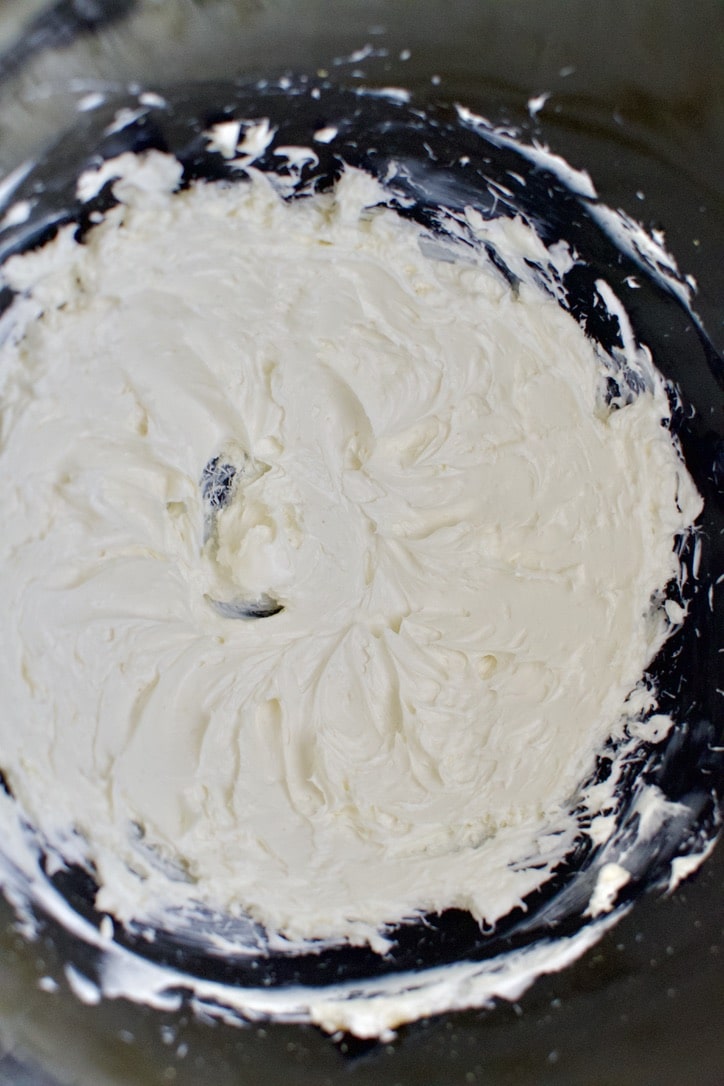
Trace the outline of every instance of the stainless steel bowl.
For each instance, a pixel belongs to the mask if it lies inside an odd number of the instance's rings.
[[[153,138],[189,147],[199,121],[203,96],[189,81],[243,77],[240,100],[257,77],[306,76],[339,101],[338,87],[404,85],[417,104],[445,124],[445,105],[457,100],[497,122],[512,123],[589,170],[604,201],[651,225],[665,225],[670,248],[702,287],[696,305],[712,340],[709,347],[668,299],[649,297],[636,317],[698,411],[699,428],[683,437],[688,458],[709,486],[710,536],[714,538],[723,513],[716,497],[722,440],[720,357],[723,344],[721,246],[724,206],[713,156],[722,157],[724,118],[710,92],[722,84],[722,39],[711,32],[722,10],[715,2],[683,17],[676,3],[601,4],[594,15],[584,3],[446,4],[435,1],[337,5],[334,25],[324,4],[172,3],[152,0],[118,3],[77,2],[38,7],[35,19],[12,12],[24,35],[6,28],[5,64],[0,58],[0,167],[9,173],[29,156],[41,156],[44,190],[43,215],[29,223],[38,237],[69,209],[68,180],[83,153],[114,151],[99,144],[103,118],[92,95],[111,94],[113,108],[146,88],[175,97],[177,127],[158,117]],[[335,1046],[312,1029],[277,1025],[243,1029],[208,1024],[184,1012],[164,1014],[118,1002],[84,1007],[66,990],[62,966],[68,957],[93,970],[86,951],[49,925],[42,944],[30,944],[12,929],[12,914],[6,909],[0,1035],[9,1053],[0,1061],[0,1081],[21,1082],[21,1074],[94,1082],[327,1082],[476,1083],[653,1082],[714,1086],[724,1061],[718,1014],[724,989],[713,951],[720,943],[718,901],[723,859],[715,854],[698,877],[670,898],[647,898],[587,957],[558,977],[543,979],[517,1005],[435,1019],[407,1029],[391,1047],[343,1040]],[[697,639],[661,665],[688,682],[689,745],[660,766],[670,789],[692,790],[692,774],[721,772],[698,758],[722,719],[712,647],[721,642],[721,622],[701,615],[708,650],[697,653]],[[398,117],[397,137],[404,145],[415,119]],[[149,138],[148,124],[125,130],[124,140]],[[713,822],[715,808],[702,789],[701,818]],[[163,953],[188,955],[188,948],[170,942]],[[12,244],[32,241],[25,225]],[[713,577],[722,552],[713,550]],[[62,132],[71,134],[48,155]],[[220,95],[209,90],[208,109]],[[440,955],[443,943],[425,952]]]

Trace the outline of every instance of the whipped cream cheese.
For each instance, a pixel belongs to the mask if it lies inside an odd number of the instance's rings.
[[[24,815],[59,856],[85,862],[98,880],[97,907],[123,923],[154,923],[198,909],[250,918],[289,945],[318,941],[364,943],[384,952],[389,926],[455,906],[493,924],[544,882],[572,845],[579,827],[572,812],[607,740],[620,738],[641,707],[640,679],[670,630],[663,591],[680,570],[675,544],[701,511],[701,501],[666,426],[670,411],[665,383],[631,335],[611,288],[601,283],[600,299],[618,319],[634,385],[607,403],[606,380],[617,369],[529,269],[536,258],[569,267],[576,254],[551,254],[523,219],[487,221],[472,211],[455,225],[478,245],[443,244],[387,206],[383,186],[351,168],[329,193],[284,201],[270,176],[259,173],[236,185],[198,184],[174,193],[181,171],[174,159],[151,152],[118,165],[117,206],[78,243],[70,226],[42,248],[6,263],[5,282],[22,295],[5,319],[0,361],[0,683],[6,694],[0,725],[1,771]],[[592,916],[611,907],[626,871],[597,891]],[[487,253],[491,250],[521,277],[514,290]]]

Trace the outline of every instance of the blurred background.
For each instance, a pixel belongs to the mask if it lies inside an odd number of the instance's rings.
[[[696,309],[720,354],[724,351],[724,4],[715,0],[432,0],[0,0],[0,180],[60,138],[98,93],[152,90],[185,81],[307,73],[350,85],[407,88],[417,105],[459,102],[497,123],[510,124],[589,172],[604,203],[623,209],[649,229],[662,229],[680,268],[697,279]],[[85,1007],[71,995],[63,975],[63,935],[54,931],[30,945],[16,929],[8,906],[0,906],[0,1086],[49,1086],[56,1083],[131,1084],[338,1086],[724,1086],[724,951],[722,903],[724,856],[721,846],[697,874],[669,897],[648,897],[585,957],[561,975],[542,979],[516,1004],[438,1018],[406,1028],[391,1045],[333,1042],[313,1029],[269,1024],[241,1029],[115,1002]]]

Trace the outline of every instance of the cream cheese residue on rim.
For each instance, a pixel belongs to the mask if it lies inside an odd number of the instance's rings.
[[[548,251],[523,219],[486,221],[472,210],[461,225],[478,248],[442,244],[391,210],[377,180],[349,168],[331,193],[285,202],[264,173],[234,186],[199,184],[173,194],[181,172],[175,159],[154,152],[103,168],[121,202],[79,244],[66,227],[51,244],[6,263],[5,282],[24,295],[3,322],[0,502],[6,524],[0,551],[0,682],[13,693],[0,724],[3,770],[18,805],[54,851],[92,866],[99,885],[97,907],[124,922],[159,923],[185,908],[248,916],[290,945],[365,943],[384,952],[388,926],[455,906],[493,924],[550,877],[579,832],[571,807],[607,741],[621,738],[648,698],[639,681],[672,627],[659,598],[680,570],[675,541],[693,525],[702,504],[669,432],[667,389],[646,351],[626,341],[625,314],[605,283],[599,296],[619,320],[626,351],[642,380],[619,404],[606,404],[605,379],[613,365],[527,269],[536,257],[567,269],[576,254]],[[375,1033],[406,1018],[378,1001],[374,1029],[345,1012],[302,1011],[325,1025]],[[595,900],[593,914],[610,909],[627,876],[622,868]],[[522,280],[514,291],[484,253],[490,246]],[[600,841],[607,838],[601,789],[588,797]]]

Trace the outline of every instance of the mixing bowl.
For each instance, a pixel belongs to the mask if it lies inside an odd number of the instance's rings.
[[[16,95],[5,116],[8,171],[39,155],[30,173],[16,175],[12,199],[33,198],[31,217],[5,230],[3,255],[44,240],[62,221],[86,215],[73,198],[75,177],[83,164],[130,149],[161,147],[175,152],[191,176],[215,176],[224,166],[201,149],[198,135],[209,123],[262,110],[279,125],[279,145],[305,144],[320,118],[344,131],[344,145],[324,152],[303,180],[324,182],[344,160],[386,177],[391,159],[404,163],[407,212],[426,225],[442,199],[430,163],[445,163],[445,205],[472,203],[489,211],[505,171],[525,180],[508,198],[512,209],[525,211],[549,242],[563,238],[585,256],[585,265],[568,284],[572,312],[588,317],[590,333],[608,348],[616,333],[597,317],[593,286],[601,271],[621,284],[642,265],[607,239],[589,199],[537,157],[522,157],[499,127],[515,125],[590,171],[604,201],[667,230],[667,245],[702,284],[695,304],[703,329],[680,300],[686,280],[647,278],[629,311],[638,337],[651,345],[658,367],[680,387],[686,405],[675,419],[686,460],[706,501],[698,579],[689,577],[689,620],[655,661],[655,680],[681,726],[663,750],[642,749],[626,783],[632,802],[643,775],[691,814],[643,863],[619,903],[625,907],[646,887],[667,882],[672,856],[700,853],[716,832],[722,767],[716,728],[721,722],[720,662],[721,623],[709,594],[721,569],[721,321],[714,242],[723,224],[720,193],[702,146],[721,148],[721,114],[700,104],[694,55],[717,59],[715,46],[707,54],[698,19],[681,26],[673,7],[654,37],[664,51],[682,33],[693,54],[679,53],[676,72],[702,115],[679,129],[673,116],[660,121],[666,99],[628,10],[606,5],[599,24],[572,43],[583,8],[565,6],[570,26],[560,26],[563,7],[494,9],[426,4],[414,26],[407,5],[346,6],[338,28],[326,27],[323,13],[306,4],[302,35],[295,14],[278,6],[149,4],[63,5],[45,13],[7,57],[3,76]],[[668,899],[645,899],[587,958],[558,977],[545,979],[516,1005],[446,1018],[411,1027],[390,1047],[337,1038],[337,1049],[309,1028],[269,1024],[240,1033],[187,1012],[155,1012],[121,1002],[84,1007],[66,993],[63,963],[71,960],[82,975],[93,976],[93,952],[49,921],[40,944],[9,933],[7,992],[18,991],[22,1013],[8,1014],[8,1081],[28,1061],[59,1077],[83,1074],[95,1081],[189,1081],[273,1081],[294,1074],[299,1082],[336,1081],[340,1075],[391,1081],[613,1081],[716,1082],[722,1054],[715,1022],[721,987],[715,960],[718,880],[715,855],[695,882]],[[318,984],[325,973],[343,980],[471,958],[483,959],[539,939],[545,930],[571,934],[584,924],[580,872],[594,880],[596,858],[577,854],[544,893],[489,937],[463,916],[445,915],[399,933],[391,959],[346,949],[326,956],[265,956],[254,964],[269,985]],[[151,948],[129,937],[129,948],[198,976],[244,985],[244,968],[210,956],[183,932],[159,932]],[[71,871],[58,880],[62,894],[80,914],[92,917],[92,890],[81,872]],[[664,1023],[683,1020],[692,1042],[695,1029],[706,1036],[695,1057],[668,1046]],[[608,42],[607,64],[577,77],[585,57],[614,32],[628,47],[625,64]],[[495,130],[460,121],[451,106],[456,100],[494,120]],[[697,977],[687,977],[677,937],[700,956]],[[632,804],[620,811],[620,843],[627,846],[635,817]],[[596,1017],[605,1023],[606,1043],[590,1044]],[[62,1042],[63,1023],[79,1023],[73,1047]],[[641,102],[627,84],[635,76],[651,97]],[[109,126],[119,109],[130,109],[128,124]],[[412,90],[412,101],[387,89],[391,83]],[[695,996],[676,999],[685,978]],[[517,82],[502,74],[517,63]],[[645,965],[640,950],[654,944]]]

